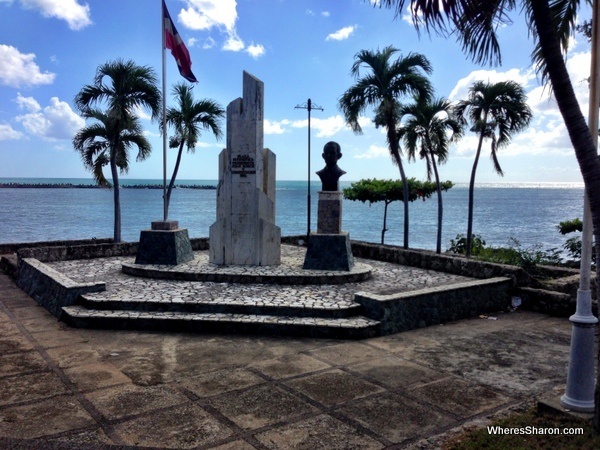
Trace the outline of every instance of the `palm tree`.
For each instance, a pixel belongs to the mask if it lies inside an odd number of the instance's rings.
[[[93,84],[84,86],[75,98],[75,104],[83,115],[99,120],[101,124],[94,125],[104,129],[105,135],[96,129],[97,137],[84,139],[86,130],[91,133],[95,130],[94,126],[84,128],[74,140],[75,147],[82,155],[87,168],[92,168],[97,181],[107,180],[101,175],[102,167],[108,162],[111,171],[114,196],[114,242],[121,242],[121,213],[120,209],[119,172],[127,172],[129,159],[127,152],[132,143],[139,144],[138,160],[146,159],[151,148],[140,140],[141,130],[135,114],[136,107],[150,109],[153,119],[160,115],[161,95],[157,85],[157,77],[151,68],[137,65],[133,62],[117,60],[98,67]],[[97,153],[97,160],[92,165],[93,155],[90,160],[83,154],[88,152]],[[106,105],[106,110],[102,113],[97,109],[92,109],[93,106],[101,103]],[[136,140],[126,140],[134,135],[139,135]],[[109,83],[104,83],[108,77]]]
[[[472,237],[475,177],[484,138],[491,138],[491,153],[494,169],[499,175],[504,176],[497,157],[498,148],[508,145],[513,135],[523,130],[528,126],[532,116],[532,112],[526,103],[526,95],[521,85],[512,81],[506,81],[494,83],[479,81],[470,86],[468,98],[459,102],[456,108],[456,113],[462,120],[471,122],[473,126],[472,130],[479,134],[479,139],[471,174],[469,188],[468,219],[466,250],[466,255],[470,257]]]
[[[179,148],[175,166],[170,181],[166,195],[166,212],[167,216],[172,191],[180,165],[184,146],[186,146],[188,151],[193,153],[198,140],[201,134],[200,127],[211,131],[218,140],[222,137],[222,131],[218,120],[224,117],[225,111],[218,103],[207,99],[195,102],[192,94],[193,86],[185,83],[177,83],[172,90],[178,104],[178,108],[168,108],[166,112],[166,122],[175,129],[175,135],[170,138],[169,148]]]
[[[396,129],[399,118],[399,98],[406,95],[416,95],[429,98],[432,93],[432,86],[428,79],[423,72],[430,74],[432,70],[430,63],[424,55],[412,53],[392,61],[392,57],[398,50],[389,45],[382,50],[372,51],[362,50],[355,55],[355,61],[351,69],[351,74],[357,81],[339,98],[339,106],[345,117],[346,123],[350,125],[353,131],[358,134],[363,133],[358,118],[369,107],[374,108],[375,115],[374,122],[376,127],[385,127],[388,145],[393,162],[398,166],[403,185],[404,221],[404,248],[408,248],[409,228],[409,196],[407,180],[401,158],[401,152]],[[361,68],[367,69],[367,74],[361,77]]]
[[[453,107],[448,100],[441,98],[431,101],[421,98],[415,98],[415,103],[401,107],[400,114],[402,120],[401,125],[398,129],[398,135],[408,152],[408,160],[414,160],[417,153],[421,159],[426,159],[427,179],[431,182],[432,172],[435,177],[436,188],[438,201],[438,222],[436,248],[436,253],[441,254],[443,209],[442,188],[437,166],[446,162],[448,158],[450,143],[460,138],[463,132],[463,124],[454,116]]]

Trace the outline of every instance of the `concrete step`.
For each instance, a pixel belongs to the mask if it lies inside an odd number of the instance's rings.
[[[266,301],[260,298],[238,299],[225,298],[206,301],[201,299],[185,300],[175,297],[163,296],[152,298],[143,297],[131,298],[126,297],[115,299],[101,294],[82,295],[79,300],[79,304],[89,309],[100,310],[115,310],[171,312],[203,313],[240,314],[303,317],[336,318],[347,318],[360,315],[363,308],[357,303],[341,300],[335,303],[327,302],[304,302],[300,301],[294,302],[285,301],[280,302]]]
[[[300,317],[248,314],[202,313],[195,313],[172,311],[97,310],[76,305],[63,308],[61,319],[71,326],[82,328],[127,329],[185,332],[238,333],[297,336],[339,339],[362,339],[379,335],[380,322],[360,316],[345,318]]]

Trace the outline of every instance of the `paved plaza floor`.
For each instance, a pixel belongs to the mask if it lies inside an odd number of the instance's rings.
[[[16,287],[6,275],[0,274],[0,448],[26,449],[165,448],[232,449],[339,449],[436,448],[444,435],[466,425],[483,422],[496,415],[529,404],[544,394],[562,394],[566,379],[571,325],[568,320],[519,311],[435,326],[389,336],[356,341],[318,339],[74,329],[57,320]],[[168,281],[135,280],[151,295],[163,295]],[[210,295],[229,297],[231,287],[224,284]],[[328,286],[326,291],[340,299],[343,286]],[[75,279],[80,276],[73,270],[67,273]]]

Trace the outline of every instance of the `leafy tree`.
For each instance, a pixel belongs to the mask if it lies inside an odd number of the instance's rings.
[[[432,69],[430,63],[424,55],[413,53],[400,57],[392,61],[392,57],[398,50],[389,45],[380,51],[362,50],[355,55],[355,61],[351,69],[351,74],[355,79],[355,84],[344,93],[339,100],[339,107],[343,113],[346,121],[356,134],[363,132],[359,123],[360,114],[370,107],[374,108],[375,112],[374,124],[377,128],[385,127],[388,145],[393,162],[398,166],[402,182],[406,184],[407,180],[402,161],[401,152],[396,129],[399,119],[399,98],[411,94],[429,98],[432,93],[432,87],[428,78],[424,75],[431,73]],[[404,237],[403,242],[404,248],[408,248],[409,242],[409,224],[408,193],[406,190],[404,200]],[[361,76],[361,69],[366,69],[367,73]]]
[[[142,131],[135,113],[136,108],[146,108],[150,110],[153,118],[157,118],[160,112],[161,95],[157,85],[157,78],[152,68],[136,65],[133,61],[118,61],[102,64],[97,70],[93,84],[84,86],[75,98],[75,104],[84,117],[96,119],[99,123],[82,129],[74,139],[74,146],[81,154],[87,168],[92,169],[97,182],[108,185],[102,173],[102,167],[107,164],[110,166],[114,196],[114,242],[121,242],[121,217],[119,179],[119,172],[127,172],[129,165],[128,149],[133,143],[139,147],[138,160],[143,160],[149,155],[151,148],[148,142],[140,139]],[[104,112],[91,108],[98,104],[103,104],[107,107]]]
[[[569,39],[574,32],[577,15],[583,1],[577,0],[495,0],[382,0],[376,4],[393,9],[400,14],[408,3],[416,25],[440,32],[448,36],[453,35],[461,42],[463,48],[476,62],[489,63],[501,63],[501,54],[496,32],[512,22],[507,13],[520,7],[524,10],[529,30],[536,44],[532,59],[543,81],[549,81],[569,135],[584,180],[592,217],[596,255],[600,255],[600,162],[595,144],[585,118],[582,113],[571,82],[563,55],[567,50]],[[599,370],[595,397],[596,411],[594,422],[595,429],[600,432],[600,374]],[[597,278],[600,270],[600,264],[596,264]]]
[[[449,101],[441,98],[430,101],[424,98],[416,98],[415,103],[401,107],[400,112],[402,123],[398,130],[398,135],[408,152],[408,158],[414,160],[417,153],[421,159],[426,159],[427,179],[431,181],[432,172],[435,178],[438,203],[438,225],[437,230],[436,253],[441,254],[443,212],[442,189],[437,166],[446,162],[448,157],[450,143],[460,138],[463,132],[463,127],[460,121],[454,117],[453,108]]]
[[[499,163],[497,155],[498,148],[509,145],[512,136],[526,128],[531,120],[532,114],[530,109],[526,103],[526,95],[521,85],[512,81],[507,81],[492,83],[478,81],[471,86],[467,99],[459,102],[456,108],[456,114],[466,122],[470,122],[473,126],[471,130],[479,134],[479,140],[471,173],[469,189],[467,240],[467,256],[470,256],[473,222],[474,192],[476,172],[484,138],[491,139],[491,153],[494,169],[499,175],[503,176],[503,172]]]
[[[384,244],[384,239],[387,228],[387,215],[388,205],[395,201],[404,201],[406,193],[410,203],[420,198],[424,200],[430,197],[437,188],[437,186],[430,182],[422,182],[411,178],[406,181],[409,188],[405,193],[403,188],[404,184],[398,180],[364,179],[351,184],[349,188],[343,189],[343,194],[346,199],[354,201],[368,202],[370,204],[384,201],[384,211],[383,226],[381,234],[381,243]],[[442,190],[446,191],[453,186],[453,182],[447,181],[439,184]]]
[[[184,146],[186,146],[188,151],[193,153],[202,129],[211,131],[217,139],[221,138],[222,132],[219,122],[225,114],[225,110],[215,101],[207,99],[195,101],[193,97],[193,86],[185,83],[177,83],[172,90],[178,104],[177,108],[171,107],[166,110],[166,123],[174,128],[175,134],[169,139],[169,148],[178,148],[178,152],[176,162],[166,194],[166,212],[167,216],[172,191],[180,165]]]

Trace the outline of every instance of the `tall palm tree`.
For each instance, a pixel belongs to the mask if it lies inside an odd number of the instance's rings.
[[[127,151],[130,146],[124,139],[130,133],[137,133],[139,126],[135,113],[136,108],[145,108],[151,110],[152,118],[156,118],[160,115],[161,95],[157,85],[157,77],[151,68],[137,65],[131,61],[118,60],[106,63],[98,67],[93,84],[84,86],[75,98],[75,104],[85,117],[87,115],[100,121],[107,134],[101,139],[102,143],[86,140],[81,141],[82,147],[104,148],[98,155],[98,161],[93,164],[94,174],[97,181],[105,178],[95,171],[101,169],[106,158],[110,166],[114,196],[114,242],[121,242],[121,216],[119,182],[119,170],[126,171],[128,167],[128,159]],[[99,104],[105,105],[104,119],[100,119],[99,109],[94,110],[90,108]],[[138,159],[144,159],[150,151],[150,145],[138,154]]]
[[[211,131],[218,140],[222,137],[222,130],[218,121],[224,117],[225,111],[217,102],[207,99],[195,101],[193,97],[193,86],[185,83],[178,83],[172,88],[178,107],[171,107],[166,110],[166,122],[175,129],[175,135],[170,138],[169,148],[178,148],[178,153],[175,165],[166,194],[166,208],[167,216],[172,191],[180,165],[184,146],[186,146],[188,151],[193,153],[202,129]]]
[[[469,188],[468,219],[466,251],[466,255],[470,257],[472,237],[475,177],[484,138],[491,138],[491,153],[494,169],[499,175],[504,176],[497,157],[498,148],[508,145],[513,135],[523,130],[528,126],[531,119],[532,113],[526,102],[526,95],[522,86],[512,81],[506,81],[494,83],[479,81],[473,84],[469,90],[468,98],[459,102],[456,108],[456,114],[465,121],[471,122],[474,131],[480,135],[471,174]]]
[[[407,150],[409,160],[414,160],[418,152],[420,159],[425,159],[426,163],[428,182],[434,174],[438,201],[438,225],[437,230],[436,253],[441,254],[443,209],[442,188],[438,171],[438,165],[447,162],[450,143],[460,138],[463,133],[463,124],[454,115],[453,106],[447,99],[439,98],[432,101],[421,98],[415,98],[415,103],[401,107],[400,114],[402,121],[397,134]]]
[[[106,179],[102,170],[104,166],[110,163],[110,146],[115,133],[120,133],[119,141],[120,145],[117,152],[116,163],[121,173],[126,173],[129,168],[129,161],[128,149],[134,145],[138,147],[138,154],[136,159],[140,161],[145,160],[150,154],[151,146],[144,134],[138,119],[134,117],[126,126],[116,130],[116,121],[110,116],[97,109],[89,108],[81,114],[86,119],[92,119],[96,122],[81,129],[75,136],[73,140],[74,147],[80,154],[85,167],[92,172],[93,178],[100,187],[111,187],[111,183]]]
[[[362,50],[355,55],[355,61],[351,69],[351,74],[357,81],[339,98],[339,107],[343,113],[346,121],[355,133],[360,134],[362,130],[359,121],[360,114],[370,107],[374,108],[375,115],[374,122],[376,127],[384,127],[392,161],[398,166],[403,185],[404,221],[404,248],[408,248],[409,236],[409,196],[407,180],[402,161],[401,152],[396,129],[399,118],[400,98],[407,95],[417,95],[429,98],[432,94],[432,86],[425,74],[430,74],[432,70],[430,63],[425,56],[417,53],[410,53],[406,56],[401,55],[394,61],[390,60],[398,50],[389,45],[380,51]],[[361,68],[368,70],[365,75],[361,76]]]

